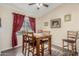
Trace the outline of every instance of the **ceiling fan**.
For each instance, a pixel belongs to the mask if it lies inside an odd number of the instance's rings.
[[[48,7],[48,5],[44,3],[30,3],[27,5],[36,5],[38,10],[39,9],[40,9],[41,6]]]

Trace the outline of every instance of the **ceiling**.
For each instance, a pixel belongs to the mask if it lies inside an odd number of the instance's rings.
[[[8,5],[15,7],[22,10],[23,11],[34,17],[41,17],[49,13],[57,7],[61,5],[61,3],[45,3],[49,5],[49,7],[47,7],[41,6],[39,10],[38,10],[36,5],[30,5],[29,7],[28,3],[9,3]]]

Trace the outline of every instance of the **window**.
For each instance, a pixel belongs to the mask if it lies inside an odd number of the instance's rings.
[[[29,21],[29,20],[30,19],[25,17],[22,27],[20,30],[20,31],[17,32],[17,35],[22,35],[22,31],[32,31]]]

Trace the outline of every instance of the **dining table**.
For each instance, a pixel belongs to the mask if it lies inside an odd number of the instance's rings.
[[[50,56],[51,54],[51,39],[52,35],[50,34],[44,35],[46,34],[40,33],[34,33],[34,35],[36,42],[36,55],[39,56],[40,56],[40,41],[44,39],[48,39],[48,49]]]
[[[52,35],[50,34],[37,33],[34,33],[34,38],[36,42],[36,55],[39,56],[40,56],[40,44],[41,40],[46,39],[48,42],[48,44],[46,44],[48,47],[48,51],[51,56],[51,41],[52,43],[51,39]],[[32,36],[28,35],[29,38],[32,38]]]

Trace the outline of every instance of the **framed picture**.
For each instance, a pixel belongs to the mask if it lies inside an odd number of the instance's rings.
[[[48,26],[48,22],[44,22],[44,26]]]
[[[1,17],[0,19],[0,28],[1,26]]]
[[[67,21],[71,21],[71,14],[68,14],[64,16],[64,19],[67,23]]]
[[[50,21],[51,27],[52,28],[60,28],[61,26],[61,18],[58,18],[54,19]]]

